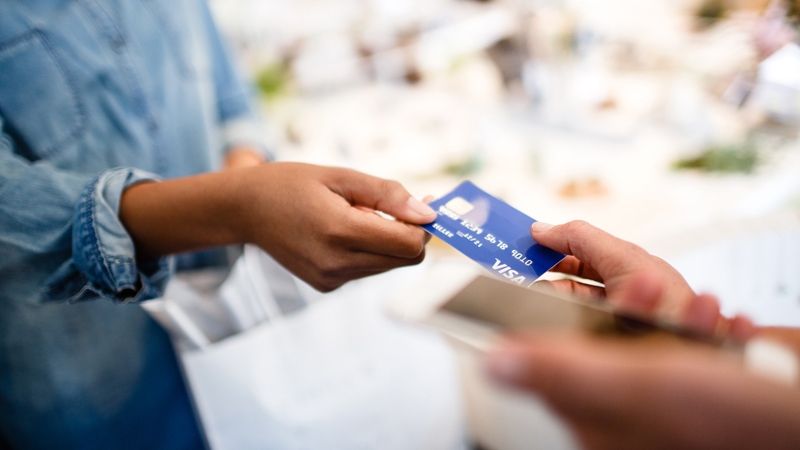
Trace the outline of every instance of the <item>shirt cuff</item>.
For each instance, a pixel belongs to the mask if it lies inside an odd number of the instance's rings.
[[[73,217],[72,240],[72,258],[63,264],[47,283],[46,297],[52,300],[65,300],[75,302],[103,297],[122,303],[158,298],[163,292],[172,269],[172,258],[163,258],[147,261],[136,261],[134,243],[119,218],[120,199],[125,189],[137,183],[158,180],[156,175],[135,169],[121,168],[105,172],[89,183],[82,193]]]
[[[230,149],[238,146],[246,146],[255,150],[259,151],[261,156],[268,161],[274,161],[275,157],[268,144],[261,125],[258,120],[252,117],[242,117],[226,121],[222,127],[222,136],[226,149]]]

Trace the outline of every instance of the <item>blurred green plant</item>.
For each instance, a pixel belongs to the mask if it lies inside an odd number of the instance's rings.
[[[728,9],[724,0],[705,0],[696,11],[696,16],[700,19],[713,23],[724,17]]]
[[[280,63],[274,63],[267,65],[257,72],[256,77],[256,84],[260,93],[268,99],[278,97],[288,92],[291,82],[291,75],[287,66]]]
[[[787,16],[793,20],[796,24],[800,17],[800,0],[786,0],[787,12]]]
[[[707,172],[734,173],[752,173],[759,162],[759,158],[756,147],[750,140],[745,142],[727,145],[718,145],[710,147],[697,156],[678,160],[673,163],[673,169],[678,170],[692,169]]]
[[[442,173],[450,176],[461,177],[472,175],[480,171],[484,165],[482,159],[478,154],[473,154],[461,160],[457,160],[449,162],[443,166],[441,171]]]

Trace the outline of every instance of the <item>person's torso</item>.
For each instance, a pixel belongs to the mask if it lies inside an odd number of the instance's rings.
[[[19,153],[32,161],[43,159],[61,169],[92,173],[119,166],[133,166],[168,178],[211,170],[219,165],[219,143],[215,132],[216,112],[207,27],[198,0],[129,0],[111,1],[89,0],[0,1],[0,113]]]
[[[47,163],[60,170],[92,175],[117,166],[135,167],[169,178],[217,169],[221,158],[211,56],[204,0],[10,0],[0,2],[0,113],[3,118],[3,131],[13,139],[15,152],[32,163]],[[27,448],[168,448],[197,447],[201,444],[168,337],[138,305],[113,305],[108,299],[76,304],[39,304],[7,295],[9,291],[0,286],[0,449],[5,445]],[[31,271],[52,271],[51,261],[32,261],[17,276],[41,280],[42,274],[31,275]]]

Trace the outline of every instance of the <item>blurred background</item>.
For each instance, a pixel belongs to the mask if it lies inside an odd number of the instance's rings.
[[[212,9],[242,67],[259,93],[266,131],[280,159],[346,167],[401,181],[415,196],[442,195],[467,178],[536,219],[556,224],[579,218],[640,245],[676,265],[696,288],[721,295],[725,312],[746,311],[762,324],[800,324],[800,147],[800,47],[795,43],[800,1],[753,0],[211,0]],[[442,243],[432,243],[429,260],[454,256]]]

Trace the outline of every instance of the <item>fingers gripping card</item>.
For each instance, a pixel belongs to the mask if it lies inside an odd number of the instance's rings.
[[[535,242],[530,233],[530,227],[536,221],[513,207],[485,192],[469,181],[465,181],[447,195],[430,203],[431,207],[437,211],[437,220],[421,227],[427,231],[447,243],[497,276],[527,287],[566,256],[554,251]]]

